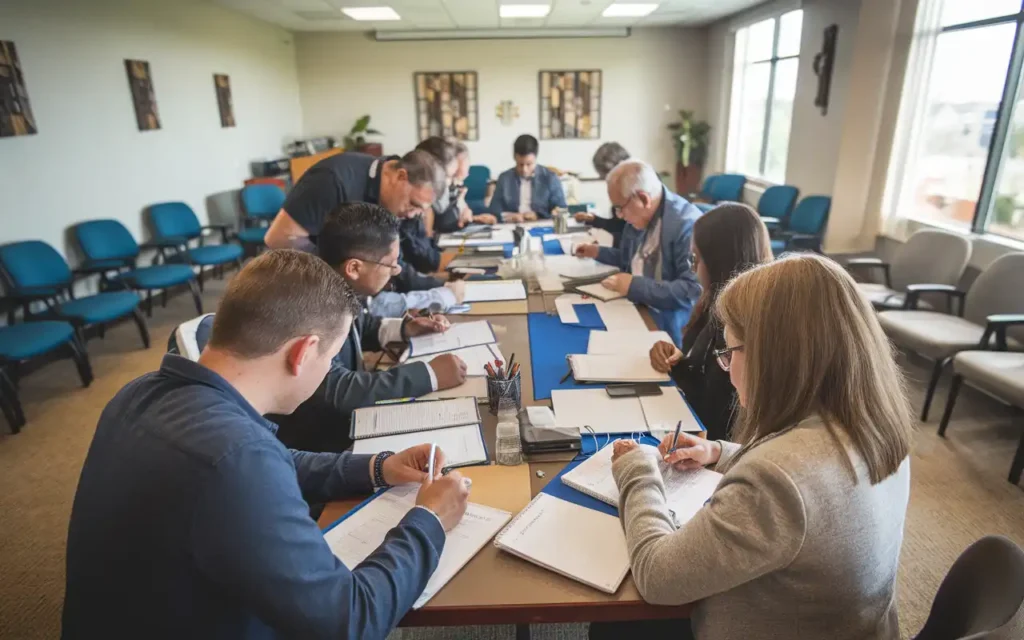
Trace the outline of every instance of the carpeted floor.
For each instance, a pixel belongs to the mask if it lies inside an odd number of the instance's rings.
[[[0,420],[0,553],[0,638],[58,638],[64,583],[64,554],[68,518],[79,474],[98,416],[108,399],[129,380],[158,367],[168,336],[177,323],[195,316],[189,298],[177,296],[166,309],[157,309],[150,323],[154,347],[143,351],[134,325],[124,324],[88,344],[96,379],[89,389],[81,389],[71,361],[56,362],[22,381],[22,394],[29,423],[20,435],[9,436]],[[1010,485],[1005,478],[1024,423],[1022,416],[971,390],[964,390],[946,441],[935,436],[936,422],[946,399],[944,384],[934,404],[932,421],[918,428],[912,463],[912,490],[899,579],[900,610],[904,637],[919,629],[928,613],[932,597],[945,571],[967,545],[984,534],[1004,534],[1024,546],[1024,489]],[[511,626],[428,630],[400,630],[393,635],[404,640],[463,638],[514,638]],[[585,638],[583,625],[541,625],[534,628],[534,638],[554,639]],[[906,360],[915,406],[920,405],[927,372],[921,362]],[[210,283],[204,304],[213,309],[224,282]]]

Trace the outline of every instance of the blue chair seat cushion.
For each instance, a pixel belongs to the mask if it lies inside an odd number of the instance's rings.
[[[774,255],[778,255],[786,250],[787,241],[783,239],[778,239],[770,241],[771,249]]]
[[[191,266],[182,264],[164,264],[141,268],[121,274],[120,278],[132,284],[135,288],[144,289],[162,289],[186,283],[196,277]]]
[[[218,244],[199,247],[189,249],[189,257],[194,264],[205,266],[218,265],[229,263],[241,258],[243,253],[242,246],[235,244]]]
[[[237,235],[239,241],[249,244],[263,244],[268,228],[263,227],[242,228]]]
[[[75,319],[86,324],[106,322],[126,316],[136,309],[140,302],[140,297],[133,291],[118,291],[98,294],[84,298],[69,301],[60,305],[57,312],[62,316]]]
[[[67,343],[73,337],[73,328],[68,322],[54,321],[39,321],[0,327],[0,359],[12,361],[26,360],[49,352]]]

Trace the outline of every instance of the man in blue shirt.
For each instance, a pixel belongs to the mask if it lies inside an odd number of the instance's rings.
[[[601,283],[605,288],[615,291],[634,303],[646,305],[658,327],[670,334],[677,346],[681,345],[682,331],[701,292],[699,281],[693,269],[691,245],[693,225],[702,212],[683,198],[665,188],[654,168],[642,161],[628,160],[616,165],[607,176],[608,195],[613,205],[613,215],[621,217],[628,223],[624,228],[619,247],[599,247],[595,244],[580,245],[576,250],[577,256],[594,258],[603,263],[618,267],[622,272],[608,277]]]
[[[262,414],[291,412],[317,388],[346,336],[358,306],[343,278],[316,256],[294,251],[271,251],[251,261],[230,283],[218,310],[209,342],[198,362],[168,354],[159,370],[129,383],[104,409],[82,471],[69,526],[63,638],[79,638],[384,638],[414,603],[436,567],[446,539],[445,531],[456,525],[464,512],[469,491],[458,474],[426,478],[429,450],[425,445],[390,455],[317,454],[288,450],[274,436],[274,427]],[[332,553],[308,511],[307,499],[323,501],[367,493],[375,486],[421,482],[417,504],[387,536],[381,546],[358,567],[345,567]]]
[[[520,222],[551,218],[553,210],[567,207],[561,183],[557,175],[545,167],[537,164],[537,156],[539,145],[537,139],[529,135],[520,135],[514,143],[514,155],[516,166],[502,173],[498,177],[489,209],[492,214],[499,217],[505,222]]]

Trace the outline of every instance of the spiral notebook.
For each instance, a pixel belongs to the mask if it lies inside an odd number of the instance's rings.
[[[625,538],[618,518],[542,493],[534,498],[495,538],[494,543],[496,547],[537,565],[606,593],[615,594],[630,568]]]
[[[450,427],[481,424],[481,418],[476,397],[463,397],[452,399],[408,402],[399,404],[377,405],[353,410],[350,435],[353,440],[435,430]]]

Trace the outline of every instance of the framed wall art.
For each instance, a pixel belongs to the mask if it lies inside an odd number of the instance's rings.
[[[0,137],[8,137],[37,134],[37,126],[33,116],[29,100],[24,76],[14,43],[15,42],[0,40]]]
[[[149,63],[146,61],[125,59],[125,64],[139,131],[156,130],[161,128],[152,77]]]
[[[235,118],[233,112],[233,104],[229,76],[225,74],[213,74],[214,82],[216,93],[221,124],[223,128],[233,127],[236,126]]]
[[[457,71],[453,72],[414,72],[414,85],[416,101],[417,129],[420,140],[432,136],[453,137],[462,140],[475,141],[479,139],[478,115],[478,94],[477,73],[473,71]]]
[[[602,74],[601,70],[541,70],[539,74],[540,139],[595,139],[600,138]]]

